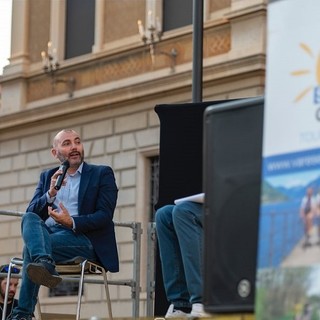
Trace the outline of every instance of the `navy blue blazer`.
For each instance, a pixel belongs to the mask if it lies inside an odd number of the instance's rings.
[[[84,161],[79,188],[78,204],[79,216],[74,216],[75,228],[77,233],[84,233],[91,241],[100,263],[110,272],[119,272],[119,265],[114,226],[113,219],[114,211],[116,206],[118,191],[115,181],[113,170],[108,166],[86,164]],[[49,190],[51,177],[59,168],[53,168],[42,172],[40,176],[40,180],[36,189],[33,197],[27,209],[27,212],[33,212],[39,215],[45,221],[48,217],[48,205],[45,193]]]

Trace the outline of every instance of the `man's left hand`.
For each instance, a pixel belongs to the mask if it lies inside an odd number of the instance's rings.
[[[56,208],[53,211],[52,207],[49,206],[48,208],[48,212],[49,216],[53,218],[56,222],[64,226],[71,228],[73,227],[73,220],[70,215],[68,211],[63,204],[63,203],[60,202],[59,205],[60,209],[61,209],[59,213]]]

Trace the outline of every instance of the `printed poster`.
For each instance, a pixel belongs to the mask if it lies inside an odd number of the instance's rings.
[[[320,320],[320,0],[279,0],[269,2],[268,8],[267,41],[267,68],[264,125],[262,184],[259,235],[255,315],[258,320]]]

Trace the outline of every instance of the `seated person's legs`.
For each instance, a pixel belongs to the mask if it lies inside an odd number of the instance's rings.
[[[19,305],[13,312],[20,317],[24,317],[29,320],[34,311],[37,300],[38,293],[40,284],[53,287],[59,283],[61,279],[55,270],[55,262],[66,260],[78,256],[82,256],[93,261],[97,260],[94,250],[90,241],[85,235],[81,234],[77,235],[73,231],[62,226],[55,226],[48,228],[38,215],[31,213],[27,213],[23,216],[22,227],[22,235],[25,242],[23,257],[22,281],[19,298]]]
[[[179,244],[187,286],[190,297],[190,304],[198,303],[202,303],[202,266],[203,244],[202,210],[202,204],[191,202],[183,202],[175,206],[173,212],[173,223]]]
[[[203,208],[202,204],[191,202],[183,202],[177,205],[168,205],[158,210],[156,214],[156,223],[160,253],[164,282],[167,298],[171,304],[165,317],[181,317],[186,316],[186,312],[190,311],[192,305],[192,310],[191,314],[198,317],[205,316],[209,316],[203,311],[202,298],[202,275],[203,235],[202,216],[203,218]]]
[[[61,279],[55,270],[55,263],[52,256],[52,248],[50,238],[51,230],[47,227],[42,219],[37,214],[30,212],[26,212],[22,219],[22,235],[25,245],[24,258],[24,271],[27,272],[28,276],[35,284],[42,285],[49,287],[55,287],[61,280]]]
[[[54,232],[50,235],[50,239],[52,247],[52,256],[55,262],[57,263],[74,258],[74,257],[79,256],[92,261],[97,261],[97,257],[93,248],[92,244],[85,234],[75,234],[72,230],[65,228],[62,226],[58,226],[50,228]]]
[[[157,210],[156,217],[156,227],[158,239],[162,269],[164,284],[165,289],[168,301],[177,308],[190,308],[189,295],[187,288],[180,248],[173,221],[172,213],[175,206],[173,205],[167,205]]]

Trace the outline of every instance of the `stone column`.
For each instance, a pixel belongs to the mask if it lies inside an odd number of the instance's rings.
[[[65,19],[66,11],[66,0],[55,0],[51,2],[50,27],[50,41],[52,41],[52,45],[56,50],[56,57],[58,61],[64,60],[65,42],[65,35],[66,17]]]
[[[12,21],[11,44],[11,51],[9,61],[10,63],[4,68],[3,75],[1,80],[2,92],[0,114],[6,114],[15,112],[25,108],[26,100],[26,80],[22,76],[28,72],[29,68],[28,42],[29,30],[29,0],[12,0]]]
[[[101,51],[103,47],[104,37],[104,25],[105,5],[105,0],[96,0],[95,5],[95,33],[94,44],[92,49],[93,53],[96,53]]]

